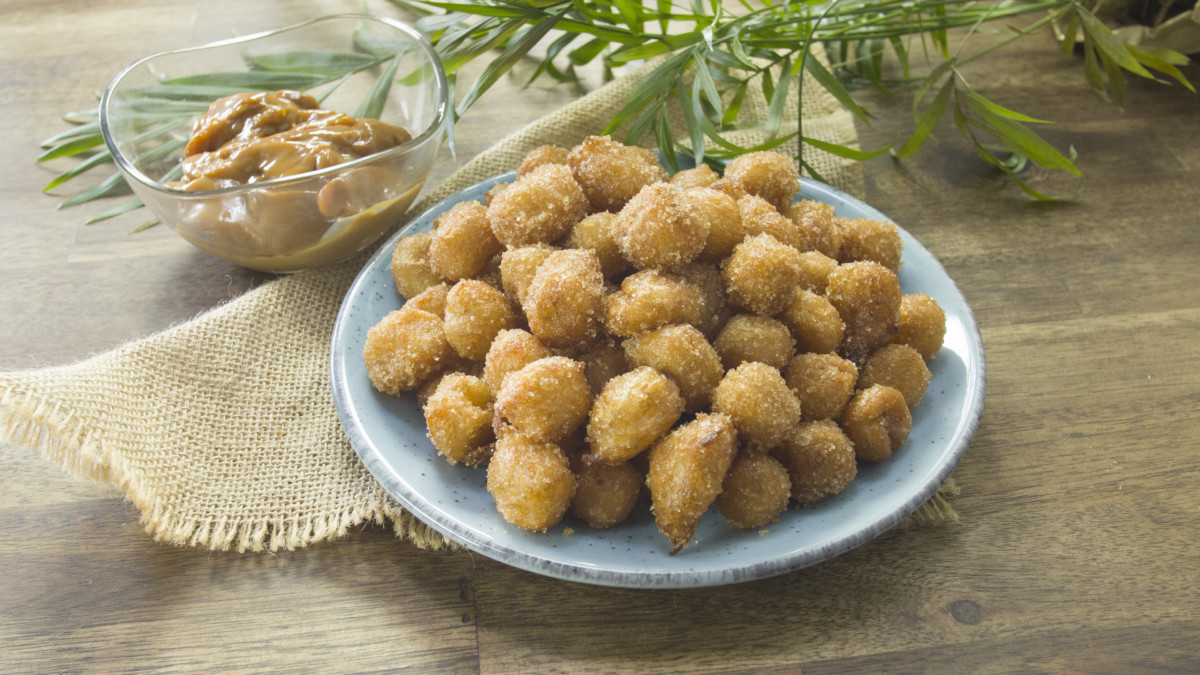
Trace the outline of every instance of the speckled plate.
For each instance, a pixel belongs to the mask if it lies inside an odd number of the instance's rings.
[[[762,531],[733,529],[715,512],[706,516],[691,545],[672,557],[665,537],[657,531],[647,504],[641,504],[628,521],[608,530],[595,530],[569,517],[546,533],[527,533],[503,521],[485,487],[485,470],[453,466],[437,454],[427,437],[422,413],[413,395],[396,397],[380,394],[370,384],[361,355],[366,332],[387,313],[403,304],[390,274],[390,253],[399,235],[429,229],[434,217],[461,200],[479,200],[496,182],[512,182],[512,173],[482,182],[436,205],[387,242],[362,270],[345,297],[332,334],[331,375],[336,409],[354,448],[369,471],[400,504],[446,537],[495,560],[542,575],[599,585],[641,588],[673,588],[723,585],[772,576],[809,566],[853,549],[890,528],[932,496],[962,456],[975,429],[984,402],[985,364],[981,338],[968,303],[934,256],[901,228],[905,246],[900,278],[904,293],[923,292],[935,298],[947,313],[947,330],[942,351],[930,362],[933,378],[926,396],[913,414],[913,427],[907,442],[885,463],[861,466],[857,478],[845,491],[809,509],[791,509]],[[805,179],[800,196],[834,205],[838,216],[883,219],[887,217],[859,200],[823,184]]]

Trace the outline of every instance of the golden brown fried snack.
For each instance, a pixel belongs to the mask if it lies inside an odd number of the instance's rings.
[[[539,166],[546,164],[558,164],[567,165],[568,149],[552,145],[544,145],[535,148],[526,154],[516,171],[518,177],[530,173]]]
[[[604,317],[605,286],[599,262],[594,250],[565,249],[551,253],[537,269],[527,288],[521,305],[532,333],[548,346],[563,348],[572,347],[596,337]]]
[[[564,243],[565,247],[577,249],[590,249],[595,251],[600,263],[602,272],[606,278],[614,277],[628,270],[630,266],[623,256],[617,241],[617,217],[615,213],[599,212],[586,217],[574,226]]]
[[[633,510],[640,496],[644,477],[629,463],[610,464],[602,461],[589,460],[585,457],[576,463],[576,491],[570,507],[570,512],[593,528],[601,529],[611,527],[624,521]]]
[[[665,327],[629,338],[624,343],[626,355],[632,366],[649,366],[673,378],[678,385],[689,410],[698,410],[708,406],[714,389],[720,381],[724,372],[717,352],[694,325],[680,324]]]
[[[727,257],[736,245],[742,241],[747,233],[742,225],[741,214],[737,201],[723,192],[707,188],[693,188],[685,191],[685,198],[691,205],[698,217],[709,225],[709,229],[704,247],[697,257],[698,261],[717,263]]]
[[[786,509],[790,499],[791,482],[787,469],[777,460],[768,454],[742,452],[737,455],[724,478],[722,490],[715,500],[716,510],[732,525],[739,528],[760,528],[776,520]]]
[[[669,177],[652,152],[637,146],[628,146],[613,140],[607,136],[590,136],[568,153],[567,161],[575,179],[581,186],[593,211],[618,211],[645,186],[659,182],[667,181]]]
[[[462,373],[449,373],[441,378],[435,390],[422,407],[430,438],[436,450],[452,464],[461,463],[471,466],[479,466],[486,463],[491,454],[494,437],[492,424],[494,415],[492,397],[485,383],[480,378]]]
[[[723,266],[723,278],[730,303],[755,313],[771,316],[782,312],[791,301],[795,293],[800,273],[800,253],[795,249],[780,242],[768,233],[754,236],[747,236],[743,242],[737,245]]]
[[[444,278],[455,281],[476,276],[493,256],[501,252],[502,246],[493,234],[487,216],[487,209],[483,204],[473,201],[458,202],[448,211],[438,216],[429,251],[429,263],[433,270]]]
[[[550,254],[561,249],[547,244],[536,244],[529,246],[509,249],[502,253],[499,267],[502,287],[510,302],[518,307],[523,303],[526,291],[538,268]]]
[[[720,331],[713,344],[721,359],[724,368],[729,371],[745,362],[759,362],[780,370],[784,368],[792,357],[794,350],[794,341],[790,331],[783,323],[772,318],[754,314],[740,314],[730,318]]]
[[[806,199],[793,203],[785,213],[797,226],[808,249],[817,251],[831,258],[837,259],[842,241],[839,229],[835,223],[834,207],[818,201]]]
[[[514,183],[495,196],[487,207],[487,216],[496,238],[507,247],[512,248],[556,241],[567,234],[574,225],[587,214],[587,200],[568,167],[560,164],[546,164],[517,179]]]
[[[604,387],[592,406],[587,427],[587,440],[594,458],[613,464],[627,461],[647,448],[673,425],[683,413],[685,403],[675,382],[655,369],[643,366],[613,378]]]
[[[858,376],[858,370],[853,363],[832,353],[806,353],[797,355],[789,362],[784,373],[787,384],[796,394],[802,403],[802,421],[806,422],[828,418],[838,419],[854,392]]]
[[[656,443],[649,452],[649,467],[646,480],[652,502],[652,508],[657,526],[670,542],[672,555],[676,554],[686,546],[698,527],[704,514],[720,492],[724,478],[737,451],[737,435],[731,419],[727,415],[701,413],[691,422],[675,429]]]
[[[737,429],[739,437],[745,442],[768,450],[782,443],[787,432],[799,423],[801,415],[801,403],[792,392],[778,370],[762,363],[747,362],[726,373],[712,394],[712,411],[728,415]]]
[[[886,385],[901,392],[909,409],[915,408],[924,396],[932,377],[931,373],[920,353],[912,347],[902,344],[889,344],[873,352],[867,359],[861,371],[857,386],[864,389],[876,384]]]
[[[791,330],[796,339],[796,352],[801,353],[811,352],[824,353],[836,351],[843,341],[845,326],[840,314],[827,299],[808,290],[798,289],[780,318]]]
[[[769,202],[781,213],[785,213],[800,187],[799,174],[793,159],[778,153],[766,151],[743,154],[730,161],[724,172],[724,179],[735,183],[744,189],[747,193],[761,197]]]
[[[933,358],[941,348],[946,331],[945,312],[932,297],[922,293],[904,295],[901,299],[899,325],[899,332],[892,336],[892,341],[909,345],[918,351],[926,361]]]
[[[794,222],[784,216],[768,201],[755,195],[747,195],[737,201],[743,230],[749,235],[768,234],[774,237],[780,242],[801,251],[806,250],[798,228]]]
[[[527,331],[519,329],[507,329],[499,332],[489,347],[485,357],[482,377],[493,397],[498,394],[506,377],[535,361],[553,355],[539,340]]]
[[[825,296],[837,311],[845,324],[845,334],[839,351],[844,357],[859,363],[872,352],[890,341],[892,335],[898,332],[901,291],[896,273],[881,264],[871,261],[842,263],[830,275]]]
[[[808,505],[839,493],[852,483],[857,474],[857,463],[853,444],[834,420],[825,419],[802,425],[789,434],[783,445],[771,452],[786,468],[790,477],[792,497],[801,505]]]
[[[493,340],[500,331],[514,327],[516,319],[510,305],[502,292],[487,283],[472,279],[465,279],[456,283],[449,291],[446,298],[444,326],[446,338],[458,354],[471,360],[480,361],[484,359]]]
[[[368,331],[364,345],[363,356],[368,375],[376,389],[384,393],[395,395],[415,388],[424,380],[438,371],[456,355],[445,335],[442,319],[431,313],[416,309],[401,309],[390,312]]]
[[[605,301],[605,326],[611,335],[626,337],[667,325],[687,323],[699,324],[705,311],[703,296],[700,291],[680,277],[651,269],[637,272],[623,279],[619,291],[608,296]]]
[[[728,305],[723,278],[720,270],[716,265],[701,263],[693,263],[673,269],[673,271],[694,287],[699,290],[704,302],[704,311],[697,326],[707,338],[714,339],[722,326],[726,323],[733,312]]]
[[[429,261],[429,252],[432,241],[432,234],[427,231],[399,237],[394,247],[390,265],[390,269],[399,292],[404,298],[412,298],[424,290],[443,281],[440,275],[433,271]]]
[[[842,416],[841,425],[847,436],[853,443],[856,456],[861,461],[877,462],[886,460],[906,440],[912,425],[911,415],[903,396],[897,389],[877,384],[856,393],[847,406]]]
[[[522,529],[541,532],[558,523],[566,512],[575,493],[575,479],[564,451],[553,443],[536,440],[515,430],[507,429],[497,439],[494,453],[487,466],[487,488],[495,500],[499,512],[506,521]]]
[[[709,224],[691,203],[679,187],[663,182],[646,186],[633,196],[619,212],[617,223],[618,240],[623,256],[638,269],[672,267],[690,262],[704,249],[709,232]]]
[[[610,379],[632,370],[623,348],[612,340],[603,340],[594,345],[579,357],[586,365],[586,376],[593,396],[598,395]]]
[[[592,402],[590,390],[584,372],[584,364],[562,356],[551,356],[533,362],[504,378],[495,402],[496,423],[506,422],[533,440],[557,443],[575,430],[587,417]]]
[[[436,285],[431,286],[410,298],[404,303],[403,308],[423,310],[436,315],[440,318],[444,318],[446,298],[450,287],[444,281]]]
[[[838,261],[818,251],[812,250],[801,253],[801,272],[798,287],[820,295],[824,294],[827,288],[829,275],[838,267]]]
[[[891,222],[861,218],[844,218],[838,217],[833,219],[841,237],[841,246],[837,257],[839,262],[874,261],[896,272],[900,269],[903,243],[897,226]]]
[[[697,188],[703,188],[708,187],[721,178],[720,175],[705,163],[691,169],[682,170],[678,172],[670,178],[670,182],[686,190]]]

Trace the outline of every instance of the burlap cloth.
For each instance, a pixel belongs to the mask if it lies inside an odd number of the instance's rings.
[[[78,478],[112,484],[139,509],[145,530],[162,542],[221,550],[253,551],[291,549],[341,536],[367,522],[391,524],[398,536],[422,547],[444,548],[449,542],[402,509],[375,481],[358,459],[341,428],[332,397],[328,368],[331,330],[343,296],[367,257],[362,255],[346,263],[278,278],[187,322],[72,365],[0,373],[0,439],[36,449]],[[514,168],[528,150],[546,143],[569,147],[605,127],[641,76],[633,73],[610,83],[505,138],[461,168],[422,199],[413,214],[468,185]],[[806,82],[803,92],[804,135],[853,147],[858,140],[851,115],[815,83]],[[805,159],[832,185],[857,195],[864,189],[857,164],[816,151]],[[950,483],[903,524],[907,526],[953,520],[956,515],[944,497],[954,489]],[[750,101],[742,111],[745,119],[765,118],[765,106]],[[783,129],[794,129],[798,102],[793,99]],[[743,134],[742,143],[755,142],[754,134]],[[794,153],[795,141],[781,151]]]

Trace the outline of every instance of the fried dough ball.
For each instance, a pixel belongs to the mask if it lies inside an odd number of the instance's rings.
[[[587,200],[579,184],[575,182],[568,167],[560,164],[547,164],[538,167],[520,178],[493,198],[487,208],[487,216],[496,239],[509,248],[552,242],[566,235],[574,225],[587,214]]]
[[[829,275],[837,268],[838,264],[836,260],[816,250],[801,252],[801,272],[798,287],[820,295],[824,294],[827,288]]]
[[[416,389],[416,400],[422,409],[436,390],[442,379],[452,374],[461,374],[478,376],[482,374],[478,363],[462,357],[456,354],[451,358],[445,361],[443,366],[432,375],[423,380]]]
[[[575,492],[575,479],[566,456],[560,447],[550,442],[540,441],[514,430],[506,430],[497,441],[494,453],[487,467],[486,487],[495,500],[498,511],[506,521],[524,530],[542,532],[558,523],[567,511]]]
[[[723,266],[723,278],[730,303],[754,313],[770,316],[782,312],[792,300],[800,274],[800,253],[795,249],[782,243],[768,233],[754,236],[747,236],[743,242],[737,245]]]
[[[678,386],[675,382],[655,369],[643,366],[613,378],[605,386],[593,403],[587,426],[587,440],[593,456],[610,464],[627,461],[647,448],[664,433],[671,428],[683,413],[685,405]]]
[[[856,456],[860,461],[879,462],[888,459],[906,440],[912,425],[911,414],[903,396],[897,389],[877,384],[855,393],[842,415],[841,425],[848,438],[852,441]]]
[[[926,361],[932,359],[941,348],[946,331],[946,323],[944,309],[931,297],[921,292],[902,296],[900,305],[899,332],[892,336],[892,341],[909,345],[918,351]]]
[[[627,146],[606,136],[589,136],[579,145],[569,150],[567,162],[574,177],[582,188],[593,211],[618,211],[645,186],[669,180],[669,176],[652,151],[636,146]]]
[[[920,353],[912,347],[902,344],[889,344],[873,352],[867,359],[861,371],[857,386],[864,389],[876,384],[886,385],[897,390],[902,394],[910,411],[919,404],[925,394],[932,377],[931,373]]]
[[[533,149],[527,153],[516,170],[516,175],[520,177],[531,172],[538,167],[545,164],[558,164],[567,165],[568,149],[552,145],[544,145]]]
[[[796,351],[800,353],[810,352],[823,353],[836,351],[843,341],[845,326],[840,314],[826,298],[804,289],[798,289],[780,318],[791,330],[796,339]]]
[[[807,244],[808,249],[817,251],[831,258],[837,259],[842,244],[841,233],[835,222],[834,206],[809,199],[805,199],[792,204],[784,213],[796,224]]]
[[[854,392],[858,376],[858,370],[853,363],[832,353],[806,353],[795,356],[788,364],[784,372],[786,382],[802,402],[801,420],[805,422],[822,419],[838,419]]]
[[[778,370],[762,363],[747,362],[726,373],[712,394],[712,411],[728,415],[737,429],[740,438],[747,443],[767,449],[777,446],[782,442],[787,432],[798,424],[801,416],[801,403],[795,396]]]
[[[838,312],[845,324],[845,334],[840,349],[843,356],[859,363],[872,352],[890,341],[892,335],[898,332],[901,291],[896,273],[881,264],[871,261],[860,261],[840,264],[830,275],[825,296]]]
[[[687,323],[699,324],[704,312],[704,300],[699,290],[678,276],[651,269],[634,273],[623,280],[619,291],[606,297],[605,325],[609,333],[616,336],[627,337],[667,325]]]
[[[840,262],[874,261],[894,271],[899,271],[903,247],[903,241],[900,236],[898,227],[892,222],[862,218],[838,218],[833,219],[841,236],[841,246],[837,257]]]
[[[483,203],[485,206],[489,206],[496,196],[499,194],[511,184],[505,182],[503,183],[497,183],[485,192],[483,199]]]
[[[613,378],[629,371],[631,368],[624,349],[611,340],[604,340],[594,345],[580,356],[580,360],[584,362],[586,368],[585,373],[593,396],[598,395],[606,384]]]
[[[586,419],[591,406],[591,394],[584,372],[584,364],[562,356],[551,356],[533,362],[504,378],[495,401],[495,412],[498,420],[507,422],[534,441],[557,442],[569,435]]]
[[[465,279],[456,283],[447,294],[446,300],[444,326],[446,338],[458,354],[471,360],[480,361],[484,359],[495,336],[501,331],[515,326],[516,319],[510,305],[501,291],[484,282],[472,279]]]
[[[444,278],[455,281],[476,276],[493,256],[501,252],[502,246],[493,234],[487,216],[487,209],[483,204],[473,201],[464,201],[456,204],[448,211],[438,217],[429,250],[429,263],[433,270]]]
[[[728,256],[736,245],[742,241],[747,233],[741,222],[741,214],[737,201],[725,193],[707,188],[693,188],[685,191],[685,197],[695,211],[698,217],[706,222],[709,228],[704,247],[697,256],[698,260],[708,262],[719,262]]]
[[[799,230],[794,222],[782,215],[770,202],[756,195],[747,195],[737,201],[743,230],[749,235],[768,234],[774,237],[780,242],[801,251],[806,250],[804,243],[801,239]]]
[[[498,394],[506,377],[535,361],[553,355],[539,340],[527,331],[513,328],[500,331],[491,343],[485,357],[482,377],[492,395]]]
[[[732,313],[727,301],[722,274],[718,266],[702,263],[693,263],[673,269],[677,274],[700,292],[704,302],[704,310],[699,323],[695,324],[707,338],[714,339],[720,329],[728,320]]]
[[[614,526],[624,521],[634,509],[641,494],[643,476],[629,463],[610,464],[606,462],[590,460],[585,458],[576,463],[576,491],[570,506],[570,512],[593,528],[602,529]]]
[[[395,395],[415,388],[424,380],[435,373],[457,355],[446,338],[442,319],[426,311],[415,309],[401,309],[390,312],[368,331],[364,345],[363,356],[368,375],[376,389],[384,393]]]
[[[792,497],[801,505],[808,505],[839,493],[852,483],[857,474],[857,463],[853,444],[836,422],[826,419],[812,422],[802,425],[789,434],[783,445],[771,452],[786,468],[790,477]]]
[[[697,410],[708,406],[713,391],[724,374],[719,355],[696,327],[688,324],[678,324],[661,328],[629,338],[624,343],[626,355],[632,366],[649,366],[673,378],[678,385],[689,410]]]
[[[663,182],[648,185],[635,194],[618,213],[617,229],[622,255],[638,269],[676,266],[694,260],[704,247],[709,233],[709,224],[698,212],[678,186]]]
[[[431,268],[429,258],[429,253],[433,235],[429,232],[421,232],[398,238],[394,248],[390,265],[390,269],[399,293],[406,298],[411,298],[428,288],[442,282],[442,277]]]
[[[692,421],[675,429],[657,442],[649,451],[646,483],[650,492],[653,512],[657,526],[670,542],[673,556],[686,546],[696,531],[704,514],[720,492],[724,478],[737,451],[737,434],[728,415],[701,413]]]
[[[686,190],[694,188],[703,188],[708,187],[721,178],[720,175],[705,163],[691,169],[682,170],[678,172],[670,178],[670,182]]]
[[[460,373],[449,373],[440,379],[438,386],[422,407],[430,438],[437,451],[453,464],[461,463],[471,466],[479,466],[486,463],[491,454],[494,437],[492,424],[494,415],[492,397],[484,381],[477,377]]]
[[[605,292],[604,280],[596,253],[590,250],[566,249],[551,253],[537,269],[527,288],[522,304],[531,332],[549,347],[571,347],[595,337],[603,321]]]
[[[746,189],[736,182],[724,177],[709,185],[709,188],[719,191],[729,196],[736,201],[750,194]]]
[[[713,344],[721,359],[724,369],[730,370],[745,362],[759,362],[781,370],[787,365],[793,354],[794,342],[790,331],[782,322],[761,315],[741,314],[731,318],[720,331]]]
[[[586,217],[574,226],[564,243],[567,248],[594,250],[600,262],[603,275],[608,279],[629,270],[629,264],[623,256],[617,241],[617,217],[615,213],[599,212]]]
[[[404,303],[403,308],[418,309],[434,314],[440,318],[444,318],[446,299],[450,286],[443,282],[428,288],[413,296]]]
[[[786,212],[800,186],[799,173],[792,158],[770,151],[742,154],[729,162],[725,169],[724,178],[741,186],[747,193],[761,197],[771,203],[780,212]]]
[[[543,263],[550,254],[560,249],[547,244],[536,244],[534,245],[509,249],[502,253],[499,268],[503,290],[510,301],[515,305],[519,306],[523,303],[528,286],[533,279],[538,267]]]
[[[732,525],[739,528],[760,528],[770,523],[786,510],[791,495],[791,481],[788,471],[778,460],[767,454],[742,452],[735,458],[724,478],[722,490],[715,500],[716,510]]]

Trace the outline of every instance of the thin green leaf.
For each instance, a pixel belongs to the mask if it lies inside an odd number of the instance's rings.
[[[84,225],[90,225],[121,215],[121,214],[135,210],[144,206],[143,201],[136,197],[128,201],[106,210],[91,217],[85,221]],[[142,231],[140,229],[134,231]]]
[[[1114,100],[1118,106],[1124,107],[1125,97],[1125,79],[1121,68],[1102,52],[1099,54],[1101,63],[1105,70]]]
[[[336,77],[370,67],[379,63],[383,60],[377,56],[356,52],[329,50],[291,50],[265,53],[248,53],[243,56],[252,67],[267,71],[318,74],[328,77]]]
[[[104,144],[103,136],[97,135],[91,135],[84,137],[74,139],[61,144],[47,150],[37,157],[36,162],[40,163],[58,158],[77,155],[95,148]]]
[[[954,61],[944,61],[930,72],[927,76],[923,78],[914,95],[913,102],[913,112],[916,116],[920,105],[930,88],[954,66]]]
[[[364,100],[360,104],[355,113],[356,118],[379,119],[386,105],[388,97],[399,63],[400,57],[396,56],[390,61],[382,74],[376,79]]]
[[[45,148],[51,147],[65,140],[78,137],[85,136],[97,135],[101,133],[101,128],[99,122],[92,122],[94,123],[81,124],[65,131],[57,134],[41,142],[40,147]]]
[[[1006,146],[1024,154],[1040,165],[1050,169],[1060,169],[1081,177],[1082,173],[1072,161],[1039,136],[1018,122],[997,116],[968,97],[966,102],[980,118],[978,119],[968,118],[967,122],[989,133]]]
[[[686,51],[676,54],[657,66],[638,83],[630,93],[625,104],[612,118],[601,133],[607,134],[631,121],[653,101],[662,97],[664,92],[668,92],[691,59],[691,53]]]
[[[43,188],[43,192],[48,192],[64,184],[70,180],[80,175],[101,164],[112,162],[112,155],[108,150],[104,150],[93,155],[71,168],[60,174],[52,180]]]
[[[748,81],[744,81],[734,90],[734,94],[726,108],[725,113],[720,123],[725,124],[731,123],[736,120],[740,112],[740,108],[748,89]]]
[[[1033,118],[1026,115],[1001,106],[986,98],[979,94],[969,87],[964,87],[963,94],[985,109],[995,115],[1020,122],[1027,123],[1050,124],[1050,121]]]
[[[805,58],[803,67],[812,75],[814,79],[854,115],[865,122],[869,121],[869,114],[853,98],[838,79],[816,58]]]
[[[1195,88],[1176,66],[1189,63],[1187,57],[1171,50],[1150,50],[1131,45],[1125,45],[1131,54],[1143,65],[1168,75],[1192,92],[1196,92]]]
[[[693,59],[695,66],[693,88],[698,90],[699,95],[708,103],[715,117],[721,117],[723,110],[723,103],[708,65],[699,49],[696,49]]]
[[[702,41],[702,35],[698,30],[683,34],[657,37],[654,41],[620,48],[611,54],[610,59],[615,65],[620,65],[634,61],[649,59],[676,51],[693,45]]]
[[[782,62],[781,73],[772,96],[768,110],[768,114],[764,125],[768,138],[773,137],[777,134],[781,124],[785,106],[787,101],[787,96],[791,81],[790,73],[791,69],[791,57],[787,55]]]
[[[1076,45],[1079,26],[1079,16],[1073,12],[1064,30],[1062,41],[1060,43],[1060,54],[1065,57],[1072,54]]]
[[[671,134],[668,116],[661,115],[657,118],[656,131],[657,140],[660,152],[663,154],[665,164],[669,171],[673,173],[679,171],[679,166],[674,147],[674,140]]]
[[[81,204],[98,198],[106,195],[125,185],[124,179],[120,173],[115,173],[99,184],[90,189],[75,195],[59,203],[56,208],[61,209]]]
[[[954,91],[954,79],[949,77],[942,86],[924,113],[919,117],[915,129],[903,146],[894,153],[897,157],[905,158],[914,155],[923,145],[943,115],[951,95]]]
[[[570,62],[578,66],[586,65],[600,55],[609,44],[608,40],[592,39],[575,49],[571,50],[568,54],[568,58]]]
[[[1084,68],[1085,78],[1091,87],[1107,100],[1108,96],[1103,76],[1101,72],[1096,50],[1090,37],[1085,33],[1084,44]]]
[[[200,74],[181,78],[164,79],[160,84],[167,86],[234,88],[244,91],[274,91],[282,89],[305,90],[326,82],[337,76],[319,75],[297,72],[280,72],[251,70],[242,72],[224,72]]]
[[[803,137],[803,143],[810,146],[837,156],[855,161],[865,161],[883,155],[891,150],[891,145],[875,150],[867,151],[838,144],[831,143],[810,137]]]
[[[700,97],[700,90],[693,84],[690,98],[685,91],[682,82],[677,81],[675,90],[690,138],[692,153],[696,166],[703,162],[705,151],[704,133],[698,119],[702,115]]]
[[[554,27],[562,13],[561,12],[552,19],[546,20],[532,27],[496,59],[491,62],[474,82],[458,106],[459,115],[463,114],[478,98],[485,91],[516,63]]]
[[[635,33],[642,33],[644,28],[640,3],[636,4],[630,0],[613,0],[616,7],[626,25]]]
[[[735,33],[729,43],[732,55],[747,69],[752,70],[757,68],[746,52],[739,35]]]
[[[1126,47],[1095,15],[1085,10],[1079,9],[1076,14],[1080,19],[1085,35],[1089,36],[1098,50],[1122,68],[1138,75],[1148,78],[1153,78],[1152,74],[1143,67],[1134,57]]]

